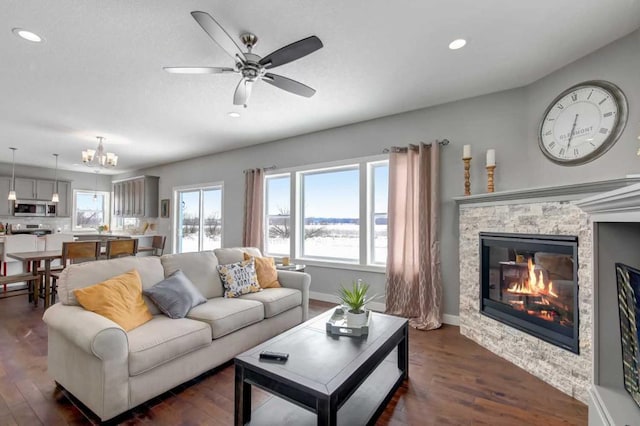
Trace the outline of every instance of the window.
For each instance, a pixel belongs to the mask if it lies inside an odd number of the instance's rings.
[[[368,265],[380,267],[386,265],[387,227],[388,161],[379,157],[374,160],[370,159],[356,160],[348,163],[309,167],[285,173],[267,175],[265,179],[265,253],[276,256],[289,256],[310,262],[345,263],[364,266]],[[291,200],[296,201],[292,207]]]
[[[73,229],[96,229],[99,225],[109,224],[109,192],[97,191],[74,190],[73,209]]]
[[[175,190],[174,197],[176,201],[177,211],[176,219],[177,223],[176,229],[175,248],[176,253],[194,252],[218,248],[222,247],[222,184],[193,187]]]
[[[369,263],[374,264],[385,265],[387,256],[387,220],[388,198],[388,174],[389,170],[388,161],[381,161],[383,162],[369,163],[370,191],[370,195],[369,240],[371,244],[369,251]]]
[[[344,168],[299,173],[301,184],[301,213],[303,228],[301,249],[300,253],[301,257],[353,261],[358,261],[360,249],[359,204],[359,169],[357,165]]]
[[[287,175],[281,175],[267,176],[265,180],[265,214],[266,224],[265,228],[267,233],[265,240],[265,252],[274,255],[280,255],[289,256],[290,250],[290,177],[287,173]]]

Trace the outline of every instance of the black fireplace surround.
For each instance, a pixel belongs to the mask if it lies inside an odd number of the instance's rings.
[[[578,282],[577,278],[578,258],[578,238],[574,236],[480,232],[480,310],[482,314],[577,354],[579,353]]]

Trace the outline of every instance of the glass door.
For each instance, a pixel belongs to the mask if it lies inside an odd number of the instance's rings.
[[[194,188],[177,191],[178,210],[176,232],[176,252],[181,253],[211,250],[222,246],[222,186],[213,186],[212,187]]]

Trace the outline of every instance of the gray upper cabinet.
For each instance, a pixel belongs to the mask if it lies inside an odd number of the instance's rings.
[[[11,206],[13,202],[8,201],[8,195],[11,189],[11,178],[5,177],[0,177],[0,216],[7,216],[11,214]]]
[[[31,200],[36,199],[36,179],[24,178],[15,178],[15,184],[16,198],[19,200]]]
[[[143,176],[113,183],[113,213],[115,216],[128,217],[158,217],[158,199],[159,177],[151,176]]]
[[[31,178],[15,178],[16,199],[21,200],[34,200],[51,201],[56,185],[55,180],[43,180]],[[56,208],[56,216],[61,217],[70,217],[72,208],[71,192],[71,182],[67,181],[58,181],[58,185],[59,201]],[[7,200],[9,192],[11,188],[11,177],[0,177],[0,216],[7,216],[12,215],[12,207],[13,203]]]
[[[70,198],[71,192],[71,186],[70,182],[64,182],[58,181],[58,187],[59,201],[56,208],[56,217],[71,217],[71,202]]]
[[[41,200],[51,200],[54,192],[55,192],[55,181],[41,180],[36,180],[36,199]]]

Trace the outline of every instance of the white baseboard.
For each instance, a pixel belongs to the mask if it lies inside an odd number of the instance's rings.
[[[313,299],[326,302],[339,304],[339,300],[338,296],[331,294],[322,293],[311,291],[310,290],[309,295],[310,299]],[[447,314],[443,314],[443,323],[451,325],[459,326],[459,316]],[[385,303],[377,302],[373,302],[367,305],[374,311],[384,312],[386,308]]]
[[[459,316],[457,315],[443,314],[443,323],[451,325],[459,326],[460,325]]]

